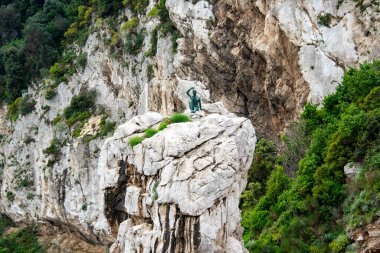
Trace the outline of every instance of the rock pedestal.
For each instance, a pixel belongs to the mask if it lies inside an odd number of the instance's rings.
[[[146,138],[138,145],[131,147],[128,142],[131,137],[142,136],[147,128],[156,128],[165,119],[161,114],[149,112],[143,115],[135,117],[127,123],[119,127],[112,138],[108,139],[102,149],[99,162],[100,184],[104,194],[104,215],[113,233],[117,234],[117,240],[111,248],[111,252],[245,252],[241,242],[240,211],[238,207],[240,195],[245,188],[247,171],[251,163],[256,140],[254,128],[249,120],[228,113],[224,115],[214,113],[195,119],[191,122],[170,124],[167,128],[150,138]]]

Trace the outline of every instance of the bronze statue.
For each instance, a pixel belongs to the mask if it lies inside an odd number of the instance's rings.
[[[201,104],[201,100],[199,96],[197,96],[197,92],[194,87],[192,87],[186,92],[189,97],[190,97],[189,106],[191,113],[193,113],[197,111],[202,110]],[[192,91],[192,96],[190,93],[191,89]]]

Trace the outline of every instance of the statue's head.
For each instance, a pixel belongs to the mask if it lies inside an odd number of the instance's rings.
[[[194,97],[195,95],[196,97],[197,92],[194,88],[192,92]]]

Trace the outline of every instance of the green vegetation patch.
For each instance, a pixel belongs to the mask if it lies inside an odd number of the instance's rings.
[[[178,113],[173,115],[172,115],[170,119],[171,124],[172,123],[176,123],[189,122],[191,121],[190,117],[184,114],[180,114]]]
[[[330,22],[331,24],[332,17],[330,13],[326,13],[326,14],[319,16],[318,23],[319,25],[323,26],[330,27]]]
[[[152,9],[148,14],[148,17],[157,17],[160,19],[161,23],[152,31],[151,36],[151,47],[145,56],[155,56],[157,50],[158,32],[160,32],[162,36],[171,35],[172,50],[174,54],[177,50],[177,39],[181,37],[181,35],[170,18],[169,13],[165,6],[166,0],[160,0]]]
[[[126,22],[122,24],[121,29],[123,31],[129,32],[128,33],[132,31],[138,26],[139,22],[139,18],[138,17],[134,17],[132,18]]]
[[[137,136],[133,136],[135,137],[131,137],[129,140],[129,144],[132,146],[130,147],[133,147],[141,143],[144,139],[143,137]]]
[[[150,138],[156,134],[157,132],[158,134],[158,131],[152,128],[148,128],[144,133],[146,138]]]
[[[64,116],[68,125],[68,126],[72,126],[74,124],[79,121],[82,122],[86,120],[91,117],[92,113],[94,113],[96,106],[95,99],[96,101],[96,91],[92,90],[88,91],[82,92],[77,95],[73,96],[69,106],[64,109]]]
[[[369,64],[362,64],[359,69],[350,69],[345,74],[335,93],[324,98],[322,108],[308,103],[301,116],[300,126],[295,133],[303,133],[283,137],[289,149],[286,153],[277,151],[270,142],[261,140],[258,142],[253,164],[249,172],[249,180],[247,190],[243,193],[241,202],[244,245],[252,252],[344,252],[352,243],[346,235],[346,228],[352,229],[372,223],[380,209],[378,204],[380,199],[380,104],[377,98],[380,84],[380,60]],[[361,173],[353,182],[347,183],[343,168],[351,161],[361,166]],[[296,166],[294,177],[288,176],[288,169]],[[301,145],[305,145],[306,152],[300,152],[305,147]]]
[[[0,252],[24,253],[41,253],[45,252],[45,248],[39,243],[38,238],[37,230],[31,226],[24,228],[20,229],[1,238],[0,239]]]
[[[21,115],[25,115],[30,113],[35,110],[35,107],[36,101],[28,96],[29,95],[26,96],[17,98],[13,103],[8,106],[8,118],[12,121],[18,120],[17,119],[20,114]]]
[[[10,219],[7,217],[3,215],[0,215],[0,235],[4,235],[3,234],[8,227],[14,226],[14,224],[11,219]]]

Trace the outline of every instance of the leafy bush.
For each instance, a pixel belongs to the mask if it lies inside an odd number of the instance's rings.
[[[57,139],[53,139],[50,144],[50,146],[43,150],[43,153],[49,155],[55,155],[60,154],[61,150],[60,148],[60,144],[58,140]]]
[[[47,165],[50,167],[52,167],[55,163],[59,161],[62,153],[61,152],[61,147],[60,149],[61,144],[58,139],[53,139],[50,144],[50,146],[43,150],[43,153],[49,156],[50,156],[50,160],[49,160]]]
[[[9,201],[13,202],[15,198],[15,196],[13,192],[9,191],[8,190],[6,196]]]
[[[134,17],[132,18],[126,22],[122,24],[121,29],[123,31],[128,32],[128,33],[132,31],[138,26],[139,22],[139,18],[138,17]]]
[[[158,36],[159,26],[155,27],[151,33],[150,42],[151,45],[149,50],[146,52],[145,56],[148,57],[152,57],[156,55],[157,49]]]
[[[144,36],[144,30],[140,30],[139,32],[135,33],[131,33],[127,35],[125,42],[125,48],[127,53],[129,54],[136,55],[141,52],[142,46],[143,48]]]
[[[44,247],[39,243],[36,230],[29,226],[30,227],[23,228],[5,236],[0,239],[0,246],[1,252],[30,253],[41,253],[45,252]]]
[[[154,71],[152,63],[151,65],[150,63],[147,67],[147,74],[148,80],[151,80],[154,76]]]
[[[328,13],[327,14],[319,16],[318,24],[323,26],[330,27],[331,19],[331,15],[332,14]]]
[[[96,106],[95,102],[96,96],[96,91],[92,90],[90,91],[82,92],[77,95],[73,96],[69,106],[64,109],[64,116],[68,125],[70,126],[74,124],[79,121],[83,121],[86,120],[91,117],[91,113],[95,110]]]
[[[77,62],[77,63],[81,70],[85,70],[83,69],[86,67],[87,63],[87,53],[83,53],[79,55],[76,62]]]
[[[149,51],[147,52],[147,56],[154,56],[156,53],[156,48],[158,37],[158,31],[160,31],[163,36],[165,36],[171,34],[172,49],[173,53],[175,53],[177,49],[177,39],[181,36],[179,32],[170,18],[169,13],[165,6],[166,0],[160,0],[152,10],[148,13],[148,17],[159,17],[159,18],[161,22],[152,32],[151,43],[151,47]]]
[[[0,218],[0,235],[4,235],[3,234],[6,228],[10,227],[14,225],[12,221],[12,220],[7,217],[3,215],[1,215]]]
[[[31,113],[35,108],[36,101],[28,96],[23,96],[25,97],[20,97],[16,99],[13,103],[9,105],[8,110],[8,118],[12,121],[18,120],[17,119],[20,114],[22,115],[25,115]]]
[[[131,146],[132,147],[133,147],[139,144],[143,141],[143,138],[138,136],[135,136],[129,139],[129,143]]]
[[[170,119],[171,124],[172,123],[176,123],[187,122],[191,121],[189,117],[190,116],[184,115],[186,114],[181,114],[177,113],[177,114],[172,115]]]
[[[137,14],[137,13],[140,14],[144,12],[146,8],[149,4],[149,0],[123,0],[122,2],[124,6],[129,7],[133,12]]]
[[[255,252],[344,252],[350,242],[342,232],[347,228],[353,229],[371,223],[379,210],[378,204],[380,200],[380,174],[378,170],[380,163],[380,110],[376,97],[380,84],[380,61],[369,64],[362,64],[359,69],[350,69],[345,74],[335,93],[328,96],[323,100],[323,108],[311,104],[307,105],[301,117],[303,122],[300,128],[284,138],[289,150],[276,158],[275,152],[264,152],[268,146],[258,141],[255,158],[252,167],[256,167],[258,172],[267,172],[266,166],[273,169],[266,183],[265,191],[263,194],[260,183],[265,181],[266,173],[249,174],[248,189],[242,194],[242,224],[244,228],[243,237],[249,250]],[[361,162],[362,176],[347,186],[343,168],[349,162]],[[286,162],[290,162],[292,168],[298,167],[294,179],[290,179],[281,172],[281,164],[288,166]]]
[[[50,100],[54,98],[57,94],[57,92],[53,89],[55,88],[49,87],[48,87],[46,92],[45,97],[47,100]]]
[[[343,252],[345,251],[346,247],[349,243],[349,240],[345,234],[341,234],[329,244],[329,248],[330,247],[332,252],[334,253],[338,253]]]
[[[155,135],[158,131],[154,129],[150,128],[148,128],[144,133],[146,138],[150,138]]]
[[[250,182],[246,190],[242,195],[240,204],[244,211],[245,210],[251,208],[256,204],[258,200],[265,192],[265,185],[268,178],[272,171],[275,170],[276,158],[277,157],[275,144],[272,142],[263,138],[256,143],[254,158],[251,166],[248,172],[248,181]]]
[[[100,126],[99,135],[99,136],[103,137],[113,133],[115,129],[116,123],[116,122],[107,121],[106,119],[102,119]]]

